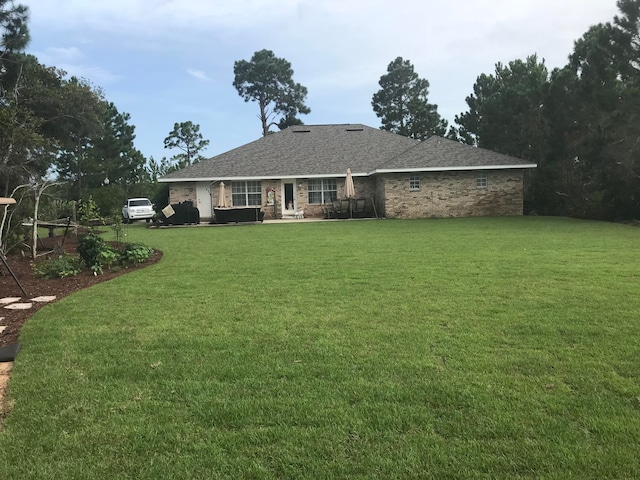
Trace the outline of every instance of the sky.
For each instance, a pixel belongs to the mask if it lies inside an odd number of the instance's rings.
[[[175,123],[193,121],[210,144],[202,154],[209,158],[257,139],[262,135],[257,103],[243,101],[233,86],[233,62],[250,59],[255,52],[266,48],[292,63],[294,80],[308,88],[307,104],[312,113],[300,116],[305,125],[359,123],[378,128],[381,124],[370,103],[390,62],[399,56],[411,62],[419,76],[430,81],[429,101],[438,105],[439,114],[453,124],[455,116],[467,110],[466,99],[479,75],[493,73],[497,62],[505,63],[535,54],[551,69],[565,65],[575,42],[594,24],[611,21],[617,13],[616,0],[459,0],[450,2],[423,0],[170,0],[22,0],[30,9],[31,42],[27,50],[47,66],[56,66],[103,89],[106,99],[114,103],[120,112],[128,112],[136,133],[135,146],[148,158],[170,157],[178,152],[164,149],[163,143]]]

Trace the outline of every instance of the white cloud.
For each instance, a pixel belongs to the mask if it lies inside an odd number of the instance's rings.
[[[204,72],[200,70],[191,69],[187,69],[187,74],[199,80],[204,81],[212,81],[212,79]]]

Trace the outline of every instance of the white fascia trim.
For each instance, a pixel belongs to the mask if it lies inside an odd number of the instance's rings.
[[[209,182],[209,183],[221,181],[251,181],[274,180],[301,179],[324,178],[346,178],[346,171],[345,173],[335,174],[296,175],[280,176],[258,176],[218,177],[214,178],[210,177],[188,178],[159,178],[157,182],[162,183],[196,182]],[[364,173],[352,173],[352,177],[365,177],[371,175]]]
[[[476,166],[437,167],[417,168],[389,169],[377,169],[369,173],[369,175],[384,173],[399,173],[422,172],[460,171],[485,170],[518,169],[536,168],[538,164],[524,164],[522,165],[498,165]]]

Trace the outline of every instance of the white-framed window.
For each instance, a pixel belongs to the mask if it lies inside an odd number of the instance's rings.
[[[335,179],[308,179],[308,204],[321,204],[330,203],[337,198],[337,183]]]
[[[488,184],[487,175],[485,172],[479,172],[476,177],[476,187],[479,188],[486,188]]]
[[[232,206],[262,206],[262,198],[261,181],[234,181],[232,184]]]
[[[421,180],[420,176],[416,174],[411,174],[409,180],[409,190],[411,191],[415,191],[420,190],[421,184]]]

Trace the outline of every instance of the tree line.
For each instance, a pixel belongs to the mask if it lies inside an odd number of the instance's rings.
[[[506,65],[498,63],[493,74],[480,75],[466,101],[470,109],[456,117],[457,130],[452,133],[464,142],[536,162],[539,167],[530,173],[527,184],[527,198],[530,209],[544,214],[608,220],[636,220],[640,218],[640,108],[640,2],[636,0],[618,0],[619,13],[612,21],[593,26],[576,42],[566,65],[549,72],[543,61],[533,55],[523,60],[515,60]]]
[[[167,173],[203,159],[201,152],[209,143],[199,131],[199,126],[189,122],[176,123],[164,142],[165,148],[180,152],[170,158],[148,159],[134,146],[135,128],[128,113],[120,112],[115,104],[107,99],[102,89],[85,79],[69,76],[61,69],[41,64],[35,56],[23,53],[30,40],[28,25],[29,9],[11,0],[0,0],[0,196],[16,198],[18,205],[10,210],[0,208],[0,255],[24,242],[23,220],[29,218],[55,219],[70,216],[119,218],[121,206],[128,197],[143,196],[153,198],[161,208],[168,202],[167,188],[157,184],[157,179]]]
[[[448,126],[427,99],[429,82],[416,75],[410,62],[399,57],[389,64],[388,72],[379,79],[381,88],[372,98],[373,109],[382,120],[382,129],[419,139],[439,135],[536,163],[538,168],[528,172],[525,184],[525,208],[528,213],[619,221],[640,220],[640,0],[618,0],[619,12],[612,21],[592,26],[576,43],[566,65],[549,72],[543,60],[534,55],[505,64],[497,63],[493,73],[478,75],[471,94],[466,99],[468,110],[456,116],[454,125]]]

